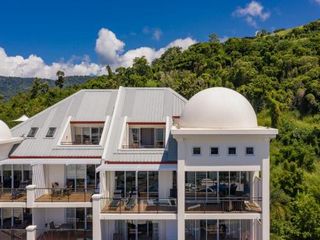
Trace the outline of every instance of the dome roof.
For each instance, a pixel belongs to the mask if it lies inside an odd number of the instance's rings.
[[[254,109],[246,98],[237,92],[228,88],[218,87],[214,87],[202,91],[193,96],[186,104],[182,112],[179,123],[180,123],[180,127],[189,128],[257,128],[257,118]]]
[[[12,135],[10,130],[8,126],[4,122],[0,120],[0,140],[8,140],[12,138]]]

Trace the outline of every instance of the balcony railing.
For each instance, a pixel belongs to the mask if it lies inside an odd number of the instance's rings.
[[[99,141],[98,143],[86,142],[69,141],[68,141],[66,142],[60,142],[61,145],[71,145],[69,146],[74,145],[88,145],[95,146],[99,145]]]
[[[24,188],[0,188],[0,202],[26,202],[26,189]]]
[[[115,213],[119,214],[124,213],[175,213],[177,212],[177,203],[176,199],[172,198],[165,199],[135,198],[103,198],[104,206],[101,213]]]
[[[149,149],[156,148],[164,148],[164,144],[156,144],[150,145],[134,144],[126,144],[121,146],[123,147],[121,148],[126,149],[138,149],[145,148]]]
[[[15,229],[9,228],[11,229],[5,229],[1,228],[0,231],[0,239],[3,240],[10,240],[14,239],[15,240],[17,239],[22,240],[26,239],[26,230],[24,229],[19,229],[13,228]]]
[[[37,229],[37,231],[41,232],[41,233],[37,239],[40,240],[48,240],[63,239],[68,240],[87,239],[92,239],[92,230],[80,229],[76,229],[56,228],[54,229],[52,228],[48,229]]]
[[[77,189],[76,191],[70,188],[35,188],[36,200],[34,201],[39,202],[89,202],[91,201],[91,197],[94,193],[96,189]]]
[[[230,197],[228,198],[213,198],[204,200],[200,200],[186,199],[185,204],[185,211],[190,213],[195,212],[195,213],[222,212],[252,212],[261,213],[261,198],[244,198]]]

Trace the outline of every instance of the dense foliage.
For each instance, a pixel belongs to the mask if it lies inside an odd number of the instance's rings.
[[[9,100],[0,102],[0,118],[6,121],[10,126],[14,124],[11,120],[25,114],[31,116],[82,88],[116,88],[120,86],[151,87],[170,87],[188,98],[203,89],[216,86],[223,86],[235,89],[247,97],[258,113],[260,125],[273,126],[279,128],[279,136],[272,142],[271,151],[271,223],[272,239],[320,239],[320,125],[320,20],[301,27],[269,33],[262,31],[253,38],[232,38],[221,44],[215,35],[211,35],[208,42],[198,43],[183,51],[176,47],[167,50],[161,57],[150,64],[143,58],[135,59],[133,66],[126,68],[121,67],[112,72],[108,66],[108,75],[97,77],[83,84],[65,88],[51,87],[39,80],[35,80],[30,91],[16,95]]]

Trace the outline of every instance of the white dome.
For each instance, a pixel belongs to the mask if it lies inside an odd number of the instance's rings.
[[[8,126],[4,122],[0,120],[0,140],[8,140],[12,138],[12,135],[10,130]]]
[[[180,123],[180,127],[189,128],[257,128],[257,118],[254,109],[246,98],[237,92],[228,88],[218,87],[214,87],[202,91],[193,96],[186,104],[182,112],[179,123]]]

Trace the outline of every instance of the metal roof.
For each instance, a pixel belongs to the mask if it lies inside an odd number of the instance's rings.
[[[10,158],[15,159],[30,159],[30,162],[40,158],[46,159],[57,157],[74,158],[80,157],[96,159],[102,156],[102,160],[127,162],[128,161],[137,162],[143,162],[176,161],[177,157],[177,148],[176,143],[170,133],[168,139],[168,143],[166,149],[136,149],[132,150],[119,148],[123,139],[122,133],[128,122],[162,122],[167,124],[166,128],[170,130],[172,123],[172,116],[177,116],[181,114],[182,109],[187,100],[169,88],[128,88],[120,87],[120,90],[82,90],[74,94],[41,112],[22,123],[11,129],[13,136],[26,136],[32,127],[40,128],[34,138],[25,138],[22,143],[14,148],[11,153]],[[105,127],[103,133],[101,146],[65,146],[58,144],[61,138],[69,121],[96,121],[101,122],[106,121]],[[46,138],[45,136],[50,126],[57,128],[53,138]],[[50,159],[50,163],[55,160]]]
[[[183,107],[187,100],[169,88],[120,88],[118,94],[109,134],[107,140],[103,156],[103,160],[119,162],[117,161],[128,162],[126,161],[143,162],[152,162],[156,161],[160,162],[167,161],[177,161],[177,147],[175,141],[170,134],[166,149],[121,149],[121,145],[123,138],[122,134],[127,122],[146,122],[150,123],[155,122],[165,122],[170,129],[172,122],[172,116],[180,115]],[[168,116],[170,120],[168,122]]]
[[[68,124],[69,120],[94,121],[105,121],[107,117],[112,115],[114,104],[117,94],[117,90],[81,90],[56,104],[37,114],[31,118],[13,128],[12,131],[13,136],[26,136],[32,126],[40,128],[34,138],[25,138],[21,144],[12,151],[11,156],[63,156],[67,157],[76,156],[101,156],[103,152],[103,146],[59,146],[58,143],[64,131],[64,127]],[[50,138],[45,137],[49,127],[57,127],[54,137]],[[108,132],[107,128],[104,132]]]

